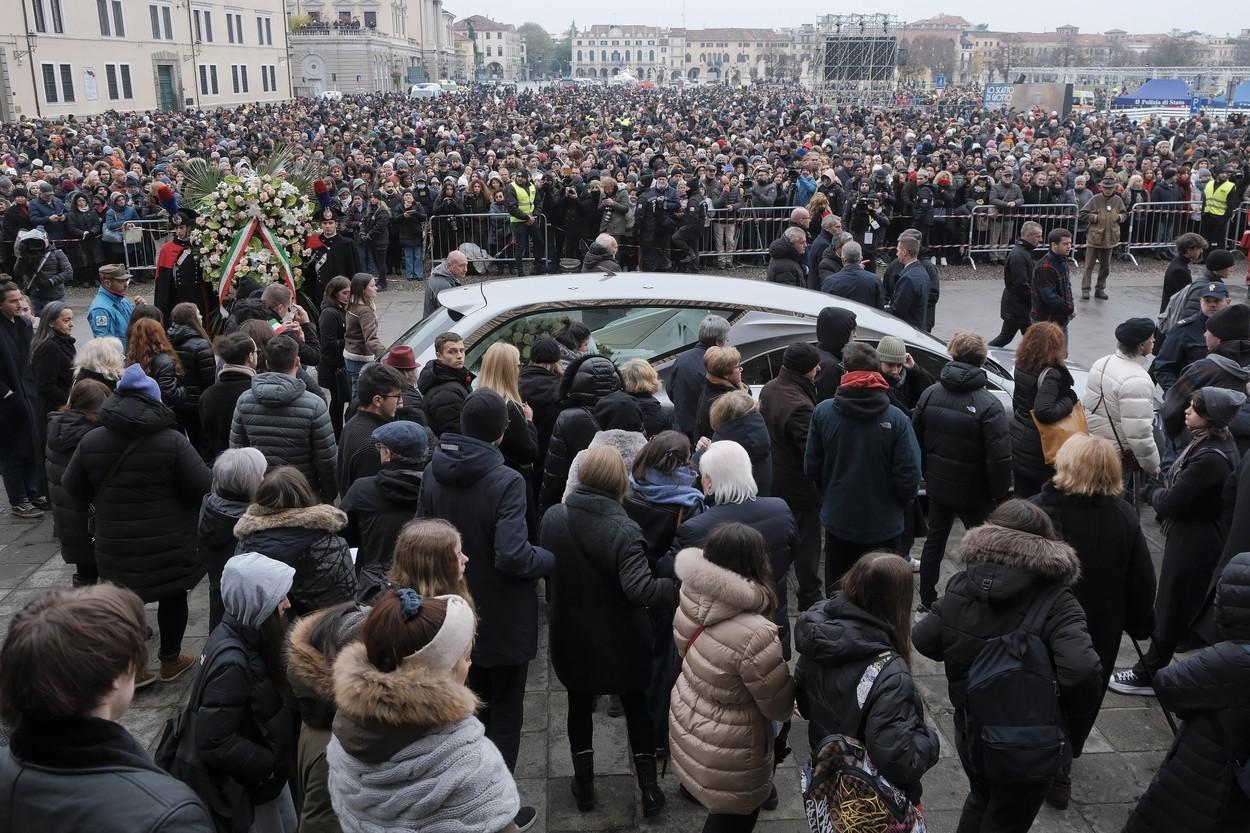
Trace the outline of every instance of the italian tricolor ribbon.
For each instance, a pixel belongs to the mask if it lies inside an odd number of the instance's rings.
[[[284,281],[294,296],[296,290],[292,266],[287,252],[278,243],[271,230],[258,219],[254,217],[238,231],[231,243],[221,273],[219,288],[219,301],[224,302],[230,290],[234,276],[249,249],[249,245],[254,238],[259,238],[260,245],[272,252]]]

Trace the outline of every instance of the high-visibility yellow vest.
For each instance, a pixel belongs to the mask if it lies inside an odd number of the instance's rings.
[[[1220,216],[1227,215],[1228,199],[1235,188],[1234,182],[1226,181],[1217,187],[1216,182],[1213,178],[1204,188],[1205,201],[1203,207],[1204,213]]]
[[[514,181],[511,186],[517,199],[519,210],[528,216],[533,216],[536,197],[536,188],[531,184],[526,188],[522,188]],[[525,221],[514,216],[510,217],[512,223],[521,223]]]

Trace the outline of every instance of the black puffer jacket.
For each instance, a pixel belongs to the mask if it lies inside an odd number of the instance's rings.
[[[145,371],[147,375],[156,381],[160,389],[163,403],[176,411],[181,411],[187,399],[187,391],[174,360],[170,355],[163,353],[156,353],[151,358]]]
[[[960,362],[951,362],[943,368],[939,382],[922,393],[913,411],[913,426],[921,449],[927,492],[932,498],[957,509],[974,509],[995,504],[1005,497],[1011,485],[1012,452],[1008,417],[999,400],[985,389],[987,378],[983,368]]]
[[[840,591],[800,615],[796,626],[795,645],[800,655],[795,674],[796,700],[801,714],[809,720],[808,732],[810,747],[816,751],[824,738],[836,733],[860,739],[873,763],[892,784],[905,792],[912,803],[919,803],[922,793],[921,778],[937,761],[941,744],[937,732],[925,725],[923,703],[916,688],[906,661],[897,654],[886,623],[856,606]],[[887,653],[895,655],[887,661],[867,692],[858,689],[867,667]]]
[[[295,723],[267,668],[259,628],[244,626],[228,611],[206,642],[197,674],[203,677],[203,692],[195,724],[195,746],[198,757],[213,780],[219,783],[233,782],[241,786],[253,805],[271,801],[283,791],[293,762],[296,742]],[[234,818],[229,829],[236,833],[249,829]],[[208,659],[218,652],[216,659],[209,663]]]
[[[302,380],[280,373],[258,373],[251,381],[250,388],[239,397],[230,428],[230,448],[255,447],[264,453],[270,466],[290,465],[299,469],[323,500],[333,500],[337,492],[335,469],[337,448],[327,406],[321,397],[308,391]]]
[[[804,257],[795,250],[792,243],[783,236],[772,243],[768,249],[769,261],[767,272],[767,279],[772,282],[798,287],[807,287],[807,277]]]
[[[538,437],[538,460],[534,468],[541,475],[547,452],[548,446],[555,422],[560,411],[560,397],[561,375],[536,365],[530,364],[520,369],[518,385],[522,400],[531,407],[533,414],[533,421]]]
[[[646,607],[674,607],[677,602],[677,582],[671,578],[655,578],[646,558],[642,532],[617,501],[598,491],[582,485],[544,515],[540,539],[543,547],[554,553],[556,566],[549,579],[551,660],[557,676],[570,691],[586,693],[620,693],[644,690],[651,672],[650,649],[652,633]]]
[[[178,407],[198,413],[198,405],[200,397],[204,390],[216,382],[216,359],[209,341],[188,325],[175,324],[168,329],[168,336],[178,355],[183,368],[182,384],[185,390],[185,397]]]
[[[210,606],[210,629],[219,624],[224,612],[220,588],[220,583],[225,564],[235,553],[237,545],[234,528],[249,506],[249,499],[243,495],[208,493],[201,504],[197,530],[200,558],[208,569]]]
[[[1055,367],[1035,373],[1018,368],[1015,372],[1015,386],[1013,394],[1013,413],[1010,428],[1013,470],[1018,478],[1022,476],[1034,481],[1045,481],[1054,475],[1053,467],[1045,462],[1039,433],[1030,412],[1036,413],[1039,420],[1048,424],[1056,422],[1070,414],[1078,399],[1073,389],[1073,379],[1066,367]],[[1037,381],[1044,374],[1040,389]]]
[[[539,502],[540,510],[544,511],[562,499],[570,466],[577,453],[587,448],[599,428],[593,416],[593,410],[596,403],[605,396],[623,388],[619,372],[609,359],[596,355],[588,355],[575,360],[566,367],[560,390],[562,408],[554,424],[547,450]]]
[[[1019,629],[1032,602],[1059,583],[1070,586],[1080,577],[1080,561],[1071,547],[1061,542],[988,523],[967,532],[960,545],[960,558],[967,567],[952,577],[930,613],[913,627],[914,648],[927,657],[944,664],[956,721],[956,742],[962,761],[971,761],[964,736],[967,676],[971,667],[987,640]],[[1071,749],[1078,755],[1093,723],[1102,695],[1102,668],[1088,632],[1084,611],[1070,589],[1057,597],[1045,617],[1039,635],[1049,648],[1057,675],[1060,704]]]
[[[31,368],[45,413],[49,413],[66,404],[75,380],[73,365],[76,354],[75,340],[72,335],[51,332],[33,351],[31,358]]]
[[[856,317],[854,312],[840,307],[830,306],[824,308],[818,313],[816,329],[818,350],[820,355],[820,372],[815,380],[816,394],[815,400],[817,404],[833,397],[841,383],[841,378],[843,374],[842,353],[856,327]]]
[[[772,494],[773,474],[772,443],[767,425],[759,412],[755,411],[732,419],[720,425],[711,436],[712,442],[725,441],[733,441],[738,443],[747,451],[751,464],[753,477],[756,483],[759,497],[766,497]]]
[[[72,496],[63,484],[64,474],[76,449],[85,435],[96,427],[96,423],[82,413],[71,411],[55,412],[49,417],[46,453],[46,471],[50,498],[62,556],[66,563],[78,565],[95,565],[94,544],[87,529],[88,503]]]
[[[356,578],[347,542],[338,534],[347,525],[347,517],[342,511],[325,504],[270,513],[254,503],[235,526],[236,553],[257,552],[289,565],[296,571],[289,597],[295,617],[356,598]]]
[[[1169,833],[1180,830],[1207,833],[1243,829],[1250,814],[1250,802],[1234,783],[1230,761],[1246,761],[1250,751],[1250,619],[1250,552],[1236,555],[1220,577],[1216,595],[1215,618],[1223,640],[1154,674],[1153,687],[1161,705],[1175,713],[1183,722],[1174,743],[1124,828],[1125,833]]]
[[[197,555],[193,531],[199,506],[211,483],[211,473],[184,435],[174,430],[174,415],[167,407],[144,395],[114,393],[101,408],[98,427],[83,437],[61,480],[69,496],[96,507],[95,554],[101,577],[134,590],[146,602],[154,602],[170,594],[192,589],[206,573]],[[133,446],[107,485],[101,481],[131,442]]]
[[[643,417],[644,431],[645,436],[649,439],[666,430],[674,430],[674,415],[672,406],[663,404],[651,394],[631,393],[638,405]]]
[[[470,393],[474,375],[464,368],[453,368],[438,361],[431,361],[423,367],[418,378],[418,388],[422,395],[422,402],[427,418],[427,424],[437,437],[445,433],[458,433],[460,429],[460,413],[464,402]]]
[[[350,487],[340,502],[340,509],[347,514],[348,524],[344,534],[349,544],[358,548],[355,569],[363,584],[367,579],[361,573],[367,573],[370,581],[383,579],[391,564],[396,540],[404,524],[416,517],[419,507],[422,473],[409,464],[393,461],[384,464],[377,474],[357,479]]]

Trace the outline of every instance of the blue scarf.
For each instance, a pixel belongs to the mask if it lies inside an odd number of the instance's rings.
[[[665,474],[653,469],[647,469],[642,482],[637,481],[631,474],[629,481],[632,489],[640,498],[650,503],[665,505],[679,505],[687,508],[703,504],[703,493],[693,485],[697,476],[693,468],[683,467],[670,474]]]

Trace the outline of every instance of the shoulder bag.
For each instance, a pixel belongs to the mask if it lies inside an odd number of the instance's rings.
[[[133,450],[144,437],[140,436],[132,439],[115,460],[99,483],[96,492],[97,497],[102,494],[105,488],[118,471],[121,465]],[[88,504],[87,521],[87,532],[93,542],[96,537],[96,509],[93,501]]]
[[[1083,405],[1078,398],[1068,415],[1053,423],[1044,423],[1037,418],[1035,410],[1030,409],[1030,414],[1037,429],[1040,437],[1044,460],[1048,465],[1053,465],[1058,452],[1066,440],[1074,434],[1088,434],[1088,427]],[[1037,388],[1039,392],[1045,376],[1053,369],[1048,367],[1038,376]]]

